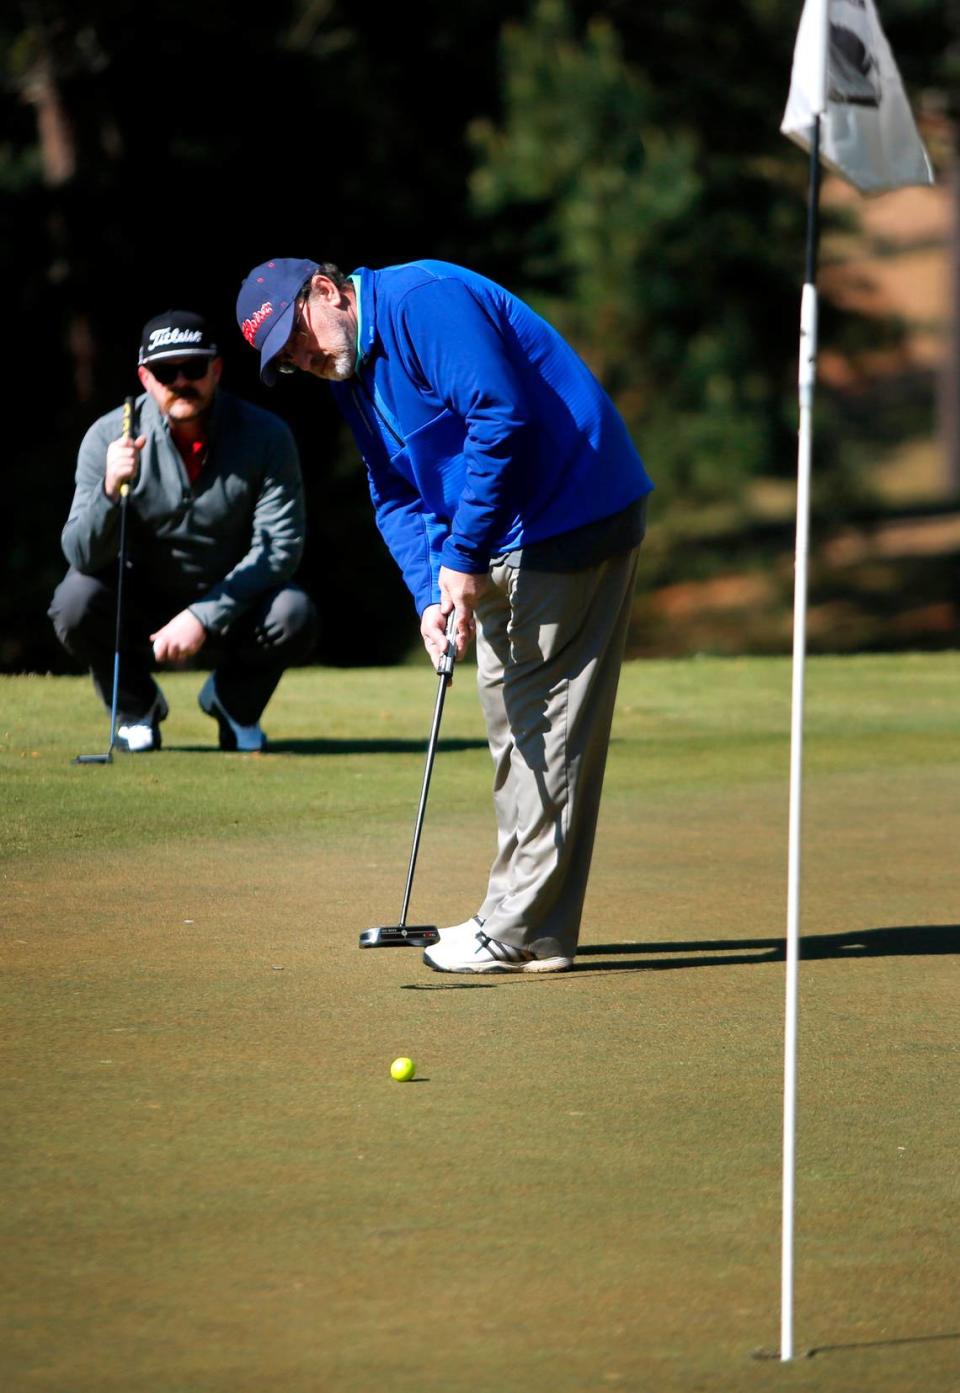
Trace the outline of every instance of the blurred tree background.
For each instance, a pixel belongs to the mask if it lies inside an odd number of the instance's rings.
[[[228,387],[288,418],[300,443],[308,495],[309,539],[301,577],[326,616],[318,660],[336,664],[399,661],[416,641],[412,605],[373,525],[362,469],[321,385],[304,379],[267,392],[232,320],[236,290],[251,265],[276,254],[334,260],[347,270],[429,256],[459,261],[496,278],[529,300],[573,341],[620,405],[658,485],[631,652],[784,651],[789,635],[798,317],[806,216],[807,159],[780,135],[800,0],[691,0],[676,8],[575,0],[465,0],[456,8],[425,0],[413,11],[362,12],[337,0],[281,0],[253,16],[222,0],[172,0],[150,15],[113,0],[23,0],[1,16],[3,135],[0,145],[0,228],[7,306],[5,409],[12,474],[0,617],[0,671],[71,671],[44,614],[64,566],[58,540],[71,495],[76,448],[89,422],[138,387],[134,366],[142,322],[169,305],[201,309],[219,326]],[[826,371],[818,399],[814,537],[824,542],[813,568],[812,647],[955,645],[958,632],[956,477],[948,472],[926,494],[881,489],[884,460],[937,433],[937,372],[911,358],[912,324],[901,308],[851,303],[841,275],[821,317]],[[953,223],[937,254],[956,261],[958,0],[881,0],[881,16],[933,154],[952,195]],[[828,202],[823,265],[855,263],[866,247],[858,200]],[[918,561],[876,541],[909,518],[939,525],[944,544]],[[948,304],[933,331],[956,360],[955,313]],[[944,377],[939,419],[948,419],[957,382]]]

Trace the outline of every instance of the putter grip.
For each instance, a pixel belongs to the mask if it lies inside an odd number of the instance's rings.
[[[453,675],[456,656],[456,647],[454,639],[454,635],[456,620],[456,611],[452,610],[448,618],[446,628],[447,647],[437,666],[436,670],[439,675],[451,680]]]
[[[124,399],[122,426],[123,438],[129,441],[133,439],[133,419],[135,403],[135,396],[129,395]],[[129,482],[124,482],[120,488],[120,497],[126,497],[129,492]]]

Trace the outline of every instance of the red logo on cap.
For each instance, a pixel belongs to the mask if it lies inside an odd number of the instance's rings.
[[[247,319],[241,325],[241,330],[245,339],[251,346],[255,346],[256,333],[260,326],[274,311],[272,302],[266,301]]]

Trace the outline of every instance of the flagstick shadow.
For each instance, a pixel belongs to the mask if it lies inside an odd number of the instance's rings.
[[[882,1340],[840,1343],[814,1347],[797,1352],[796,1359],[809,1359],[826,1354],[830,1354],[875,1349],[882,1350],[896,1347],[920,1345],[960,1340],[960,1332],[911,1337],[907,1336]],[[752,1352],[751,1357],[758,1360],[780,1360],[780,1353],[773,1350],[761,1349]]]
[[[808,1357],[812,1358],[824,1354],[840,1352],[849,1350],[878,1349],[960,1340],[960,1332],[942,1334],[895,1338],[884,1340],[844,1343],[814,1347],[810,1349]]]

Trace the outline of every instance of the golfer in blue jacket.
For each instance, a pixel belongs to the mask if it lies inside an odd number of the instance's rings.
[[[476,634],[479,690],[493,762],[498,844],[483,902],[470,920],[443,930],[423,960],[435,970],[467,973],[560,971],[571,967],[578,941],[615,699],[635,584],[650,479],[614,405],[581,359],[550,325],[500,285],[458,265],[429,260],[345,275],[330,263],[279,258],[254,268],[241,287],[236,314],[245,339],[259,352],[263,381],[300,369],[329,382],[366,465],[377,524],[415,600],[426,650],[436,662],[445,648],[446,617],[455,610],[458,656]]]

